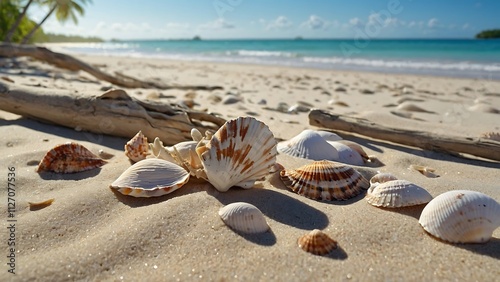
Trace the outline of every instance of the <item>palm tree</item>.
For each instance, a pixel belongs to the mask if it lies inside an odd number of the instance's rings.
[[[50,7],[51,7],[49,11],[45,17],[31,30],[29,34],[24,37],[21,44],[26,44],[43,23],[55,12],[57,18],[59,22],[64,22],[71,18],[75,24],[78,22],[77,17],[75,11],[80,15],[84,15],[84,10],[81,5],[88,3],[86,2],[91,2],[91,0],[45,0],[41,3]]]
[[[16,31],[17,30],[29,7],[31,5],[34,0],[29,0],[27,4],[24,7],[22,11],[19,15],[14,23],[10,28],[8,31],[4,40],[4,42],[8,43],[11,42],[13,36]]]

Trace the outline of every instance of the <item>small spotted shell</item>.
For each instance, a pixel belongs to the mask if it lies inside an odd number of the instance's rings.
[[[58,145],[46,153],[44,157],[40,162],[36,172],[51,171],[58,173],[72,173],[95,169],[107,163],[103,160],[95,155],[82,145],[73,142],[69,142],[64,144]]]
[[[427,190],[406,180],[390,180],[375,186],[371,186],[368,190],[365,198],[367,202],[374,206],[392,208],[404,207],[418,205],[427,203],[432,200],[432,197]]]
[[[125,154],[128,158],[134,162],[137,162],[145,159],[149,153],[148,150],[149,148],[147,138],[143,135],[142,131],[139,131],[131,140],[126,143],[124,148],[125,150]]]
[[[242,202],[237,202],[225,206],[220,209],[218,213],[224,223],[233,229],[240,232],[249,234],[262,233],[267,231],[269,227],[263,214],[257,207],[248,203]]]
[[[317,255],[324,255],[329,253],[333,250],[337,248],[338,245],[337,242],[330,237],[325,233],[317,229],[315,229],[310,232],[300,237],[297,242],[299,247],[305,251]]]
[[[109,187],[116,189],[122,194],[137,197],[155,197],[164,195],[172,192],[178,189],[188,182],[190,175],[186,170],[176,164],[160,159],[154,158],[150,158],[138,162],[134,164],[122,173]]]
[[[324,160],[322,161],[316,161],[296,169],[288,170],[281,170],[280,175],[282,180],[287,187],[300,195],[317,200],[346,200],[354,197],[358,195],[365,189],[369,188],[369,182],[357,171],[352,167],[339,163]]]
[[[493,231],[500,226],[500,204],[492,198],[480,192],[464,190],[452,190],[444,193],[438,196],[427,204],[423,210],[419,219],[420,225],[430,234],[443,240],[453,243],[483,243],[488,241],[492,236]]]

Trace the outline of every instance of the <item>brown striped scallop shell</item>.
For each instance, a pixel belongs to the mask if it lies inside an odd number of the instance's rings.
[[[69,142],[64,144],[58,145],[46,153],[44,157],[40,162],[36,172],[51,171],[58,173],[74,173],[94,169],[107,163],[103,160],[95,155],[85,147],[75,142]]]
[[[297,242],[300,248],[307,252],[317,255],[323,255],[327,254],[333,250],[337,248],[337,242],[331,238],[325,233],[317,229],[315,229],[310,232],[300,237]]]
[[[360,194],[370,186],[369,182],[357,171],[350,166],[335,162],[323,160],[324,161],[316,161],[296,169],[288,170],[281,170],[280,175],[282,180],[287,187],[300,195],[317,200],[346,200],[354,197]]]

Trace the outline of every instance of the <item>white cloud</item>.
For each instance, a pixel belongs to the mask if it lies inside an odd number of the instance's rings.
[[[267,29],[285,29],[290,28],[293,24],[287,17],[283,16],[280,16],[273,21],[272,21],[267,25]]]
[[[320,17],[316,15],[310,15],[309,19],[302,23],[301,26],[302,27],[307,27],[311,29],[317,30],[318,29],[324,29],[328,28],[331,24]]]
[[[217,18],[217,19],[211,22],[206,23],[199,26],[199,28],[204,29],[230,29],[235,27],[235,25],[234,24],[229,22],[222,18]]]
[[[430,28],[434,28],[438,26],[438,19],[434,18],[432,18],[427,22],[427,26]]]
[[[363,21],[356,17],[354,18],[353,18],[349,20],[349,24],[352,26],[361,27],[364,25]]]
[[[469,23],[465,23],[462,27],[463,30],[464,28],[464,30],[469,28],[470,24],[469,26]]]

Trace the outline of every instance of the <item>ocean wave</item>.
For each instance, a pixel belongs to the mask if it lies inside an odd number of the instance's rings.
[[[250,57],[284,57],[289,58],[298,57],[297,53],[290,52],[276,51],[271,51],[251,50],[239,50],[235,51],[229,51],[225,54],[232,55],[236,55]]]
[[[451,71],[455,70],[460,71],[477,71],[500,72],[500,64],[485,64],[466,62],[440,62],[418,61],[404,61],[388,60],[353,58],[348,58],[332,57],[328,58],[316,57],[305,57],[301,59],[307,63],[313,63],[337,65],[369,67],[378,68],[403,69],[417,69],[422,70],[426,69],[435,70],[446,70]]]

